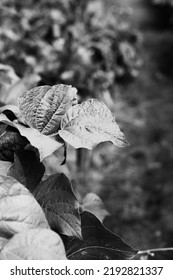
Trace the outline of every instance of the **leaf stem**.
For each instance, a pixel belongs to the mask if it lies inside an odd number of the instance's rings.
[[[151,254],[155,252],[162,251],[168,251],[172,250],[173,252],[173,247],[171,248],[172,247],[168,248],[165,248],[151,249],[146,250],[142,251],[140,251],[136,254],[138,255],[147,254]]]

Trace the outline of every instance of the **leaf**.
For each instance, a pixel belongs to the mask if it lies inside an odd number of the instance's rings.
[[[32,229],[25,231],[19,233],[14,236],[5,244],[0,253],[0,260],[62,260],[66,259],[66,255],[63,243],[59,235],[49,229],[35,228],[37,229]]]
[[[79,204],[73,192],[72,188],[71,183],[67,177],[63,174],[58,174],[50,176],[47,180],[40,183],[38,187],[34,190],[33,194],[38,202],[42,207],[44,211],[51,229],[59,233],[64,234],[68,236],[75,236],[79,238],[81,237],[81,227],[79,211]]]
[[[82,234],[82,239],[80,240],[76,238],[70,238],[66,245],[67,257],[72,260],[76,259],[81,260],[102,260],[100,259],[108,260],[108,259],[112,260],[116,260],[129,259],[135,256],[137,252],[136,250],[132,248],[124,242],[121,238],[114,234],[104,227],[100,221],[92,214],[88,212],[84,212],[81,214]]]
[[[29,189],[32,192],[40,182],[42,178],[45,171],[45,167],[44,166],[40,161],[35,151],[31,150],[19,150],[15,155],[14,159],[14,163],[10,168],[8,172],[8,175],[13,177],[14,178]]]
[[[1,122],[2,120],[1,114],[0,117],[0,160],[13,162],[14,160],[14,152],[15,152],[24,147],[28,144],[28,143],[27,139],[21,136],[16,128],[12,127],[7,124]],[[8,120],[9,124],[10,122],[6,117],[4,114],[5,118]]]
[[[159,248],[161,249],[157,248],[159,249],[151,249],[144,251],[139,251],[135,259],[148,260],[173,260],[173,248]]]
[[[9,169],[12,165],[12,163],[10,162],[4,161],[0,161],[0,175],[2,175],[6,176]]]
[[[41,78],[40,77],[37,73],[31,73],[33,74],[28,74],[24,77],[15,83],[5,91],[6,95],[9,98],[7,98],[5,103],[8,104],[17,105],[17,99],[19,95],[28,90],[32,88],[37,85]]]
[[[84,197],[83,202],[81,206],[83,210],[84,211],[88,211],[95,215],[98,219],[102,222],[107,215],[110,215],[108,211],[106,210],[104,205],[103,202],[99,196],[94,193],[89,193]]]
[[[2,64],[0,64],[0,98],[1,102],[5,103],[6,104],[11,104],[12,99],[12,97],[14,101],[14,94],[13,92],[13,96],[8,94],[8,90],[16,83],[19,81],[19,77],[16,74],[14,70],[11,66]]]
[[[1,251],[4,246],[8,241],[8,239],[1,237],[0,238],[0,253]]]
[[[35,73],[31,74],[27,74],[26,76],[21,79],[18,77],[11,66],[7,65],[0,64],[0,100],[5,104],[9,104],[16,105],[17,99],[20,94],[35,86],[40,80],[40,76],[39,75]]]
[[[10,65],[0,64],[0,84],[9,85],[14,84],[17,80],[18,82],[19,78],[16,74],[14,70]],[[2,99],[2,92],[1,94],[1,101],[4,101],[2,102],[7,103],[3,100]]]
[[[44,135],[37,130],[33,128],[25,127],[24,125],[20,124],[15,121],[10,121],[4,114],[0,114],[0,122],[7,124],[15,128],[20,132],[21,136],[24,136],[31,144],[33,146],[38,149],[40,155],[40,159],[41,161],[45,158],[50,155],[55,151],[60,148],[63,144],[64,143],[61,143],[48,136]],[[3,151],[0,150],[1,154]],[[19,139],[16,139],[16,143],[17,141]],[[4,141],[2,144],[4,145]],[[20,143],[21,142],[17,143],[20,144]],[[5,143],[6,145],[6,140]],[[4,147],[3,145],[2,148]]]
[[[24,117],[26,122],[29,126],[34,128],[38,130],[42,133],[46,135],[50,135],[55,133],[59,130],[62,117],[71,106],[77,103],[77,89],[70,86],[59,84],[60,85],[48,86],[42,86],[34,88],[24,93],[19,96],[18,101],[19,108],[21,112]]]
[[[6,115],[8,119],[10,119],[12,121],[16,119],[21,119],[22,117],[21,113],[18,107],[14,105],[5,105],[7,106],[0,107],[0,113],[2,113]]]
[[[49,227],[42,209],[33,196],[26,188],[14,179],[10,177],[4,176],[0,176],[0,237],[10,238],[15,234],[23,231],[38,227],[43,228],[47,228]]]
[[[111,112],[104,103],[95,99],[89,99],[80,105],[76,105],[70,108],[64,116],[61,123],[61,129],[58,133],[63,140],[71,145],[76,148],[83,148],[92,149],[101,142],[109,141],[118,147],[122,147],[127,145],[127,141],[124,135],[120,130],[118,125],[115,121],[113,116]]]

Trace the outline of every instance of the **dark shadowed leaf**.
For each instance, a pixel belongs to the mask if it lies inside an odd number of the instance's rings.
[[[3,123],[0,123],[0,160],[9,161],[13,162],[14,160],[14,153],[20,149],[23,148],[29,143],[26,138],[21,136],[17,129],[15,129],[15,128]]]
[[[46,135],[50,135],[56,133],[60,127],[60,124],[62,117],[71,106],[77,103],[77,89],[67,85],[59,84],[60,85],[48,86],[42,86],[34,88],[20,95],[18,99],[19,108],[26,121],[29,126],[34,128]]]
[[[80,238],[81,236],[81,225],[79,211],[79,204],[73,192],[70,180],[63,174],[58,174],[50,176],[47,180],[40,183],[33,193],[35,197],[38,202],[42,207],[44,211],[48,221],[51,228],[58,233],[64,234],[68,236],[74,236]]]
[[[31,145],[38,149],[40,155],[40,159],[41,161],[46,157],[50,155],[55,151],[60,148],[63,144],[63,142],[59,142],[54,139],[51,137],[44,135],[37,130],[33,128],[27,127],[25,125],[21,124],[18,123],[17,120],[13,121],[10,121],[4,113],[0,114],[0,122],[2,122],[4,124],[8,125],[14,129],[15,127],[20,133],[17,134],[21,137],[22,136],[26,137],[23,139],[28,139],[27,144],[29,140],[30,144],[31,142]],[[20,144],[20,142],[16,140],[18,145]],[[6,145],[6,140],[5,143]]]
[[[135,258],[135,259],[146,260],[173,260],[173,248],[163,248],[159,249],[160,248],[156,249],[143,251],[139,251],[136,257]]]
[[[29,189],[32,192],[40,182],[42,178],[45,171],[45,167],[44,166],[40,161],[39,157],[37,156],[35,151],[31,150],[27,149],[29,150],[21,150],[19,151],[15,154],[14,163],[10,168],[8,172],[8,175],[13,177],[14,178]]]
[[[100,221],[92,214],[88,212],[83,212],[81,215],[82,235],[82,239],[73,238],[69,238],[67,244],[66,243],[67,256],[69,259],[90,260],[92,259],[99,260],[103,259],[106,260],[110,259],[115,260],[129,259],[134,257],[137,253],[137,251],[125,243],[121,238],[114,234],[104,227]]]
[[[128,143],[124,135],[120,130],[118,125],[115,120],[111,112],[105,104],[98,100],[94,99],[90,99],[79,105],[76,105],[70,108],[64,116],[61,123],[61,129],[59,132],[60,137],[66,142],[70,144],[76,148],[82,148],[93,149],[97,144],[108,141],[112,142],[115,146],[122,147],[128,145]]]

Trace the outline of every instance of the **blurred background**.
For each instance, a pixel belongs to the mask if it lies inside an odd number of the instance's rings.
[[[97,146],[93,152],[79,149],[77,152],[70,147],[68,153],[66,166],[61,166],[63,152],[59,151],[45,161],[48,174],[62,171],[71,178],[77,196],[81,202],[89,192],[95,193],[102,199],[106,210],[101,206],[100,211],[104,215],[110,213],[104,219],[104,223],[109,229],[123,237],[126,242],[138,249],[147,249],[173,246],[173,126],[173,0],[30,0],[25,1],[15,0],[0,0],[0,98],[1,106],[5,104],[16,104],[16,98],[22,92],[39,85],[53,85],[59,83],[71,84],[78,89],[79,103],[90,97],[97,98],[105,102],[114,114],[121,129],[130,143],[129,147],[121,149],[115,147],[109,143],[103,143]]]

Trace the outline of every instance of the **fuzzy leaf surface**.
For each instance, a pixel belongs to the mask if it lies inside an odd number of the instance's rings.
[[[36,87],[24,93],[19,96],[18,101],[19,108],[21,112],[24,117],[26,122],[29,126],[34,128],[46,135],[50,135],[55,133],[59,130],[62,117],[71,106],[77,103],[77,89],[67,85],[59,84],[60,85],[48,86],[44,86]]]
[[[62,260],[66,259],[66,255],[64,246],[60,236],[51,230],[49,229],[35,228],[33,229],[27,230],[19,233],[13,236],[3,247],[0,253],[0,259],[3,260]]]
[[[63,144],[64,143],[61,143],[48,136],[44,135],[37,130],[36,129],[27,127],[14,121],[13,122],[8,119],[4,113],[0,114],[0,122],[1,122],[10,126],[17,129],[17,130],[21,133],[17,135],[17,137],[21,135],[21,136],[25,137],[25,142],[28,141],[32,144],[31,145],[38,149],[40,155],[40,159],[41,161],[46,157],[50,155],[56,150],[60,148]],[[13,142],[17,142],[18,146],[20,143],[20,141],[18,145],[18,138],[13,139],[11,135],[10,134],[10,138],[8,142],[6,141],[4,140],[2,143],[2,149],[5,145],[6,148],[6,143],[12,142],[11,137],[13,140]],[[4,136],[4,135],[5,134],[1,135]],[[10,156],[12,156],[11,153]],[[4,127],[3,130],[4,132]],[[16,133],[15,136],[16,138]],[[12,151],[13,152],[14,148]],[[1,138],[0,140],[1,142]]]
[[[76,148],[83,148],[92,149],[98,144],[102,142],[108,141],[112,142],[115,146],[122,147],[128,144],[126,139],[124,135],[120,130],[118,125],[114,119],[114,117],[111,112],[105,104],[98,100],[94,99],[90,99],[80,104],[76,105],[70,108],[64,116],[61,123],[61,129],[58,133],[63,140],[71,145]]]
[[[21,150],[16,153],[14,158],[14,162],[12,166],[10,168],[8,172],[8,175],[13,177],[14,178],[29,189],[32,192],[40,182],[42,178],[45,171],[45,167],[44,166],[40,161],[38,156],[37,156],[35,151],[31,150],[27,149],[29,150]]]
[[[130,259],[136,255],[137,251],[128,245],[118,236],[114,234],[104,227],[100,221],[91,213],[85,211],[81,214],[82,234],[82,239],[80,240],[76,238],[69,238],[66,247],[67,253],[67,257],[72,260],[76,259],[81,260],[109,260],[107,259],[113,260],[117,260]]]
[[[79,204],[73,192],[72,188],[71,183],[67,177],[63,174],[57,174],[55,175],[49,176],[49,178],[42,182],[38,186],[33,193],[36,199],[43,209],[51,229],[59,233],[64,234],[68,236],[74,236],[80,238],[81,236],[81,225],[79,211]]]
[[[45,228],[49,227],[46,219],[42,209],[33,196],[26,188],[14,179],[10,177],[4,176],[0,176],[0,237],[10,238],[15,234],[23,231],[38,227]]]

